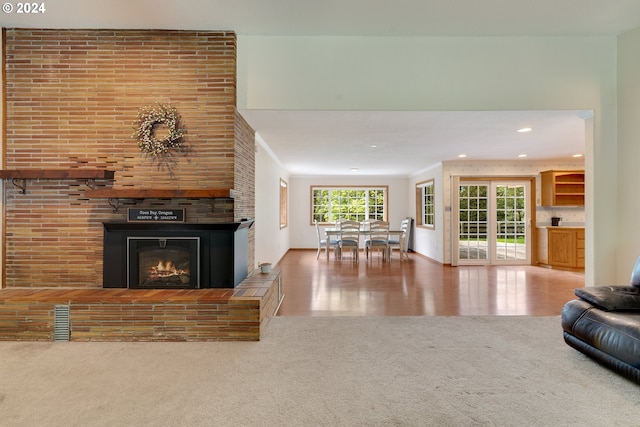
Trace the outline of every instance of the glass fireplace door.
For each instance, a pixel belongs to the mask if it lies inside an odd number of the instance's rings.
[[[199,260],[200,246],[199,237],[128,237],[128,252],[127,256],[128,262],[128,288],[154,289],[187,289],[199,287]]]

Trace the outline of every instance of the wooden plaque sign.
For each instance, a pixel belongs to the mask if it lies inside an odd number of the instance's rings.
[[[157,209],[152,209],[148,208],[144,209],[136,209],[130,208],[128,211],[128,222],[185,222],[185,209],[167,209],[163,208]]]

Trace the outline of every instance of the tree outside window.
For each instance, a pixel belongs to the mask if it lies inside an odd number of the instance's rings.
[[[315,220],[321,223],[332,223],[340,219],[348,219],[362,222],[369,219],[387,220],[387,187],[357,187],[353,188],[337,187],[311,187],[311,210],[312,214],[311,223]]]

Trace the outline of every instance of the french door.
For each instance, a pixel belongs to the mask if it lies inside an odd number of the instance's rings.
[[[452,212],[453,225],[452,248],[452,264],[457,265],[500,264],[531,264],[530,225],[530,181],[491,181],[462,181],[456,178],[453,193],[453,204],[455,208]]]

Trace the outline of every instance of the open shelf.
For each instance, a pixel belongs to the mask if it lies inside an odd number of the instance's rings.
[[[114,171],[99,169],[12,169],[8,170],[0,170],[0,179],[11,179],[14,186],[18,187],[21,194],[26,194],[26,180],[52,180],[75,179],[84,179],[87,186],[92,187],[96,179],[105,180],[113,180],[115,175]]]
[[[156,198],[160,199],[183,198],[234,198],[234,190],[226,188],[220,189],[128,189],[112,189],[101,188],[97,189],[84,190],[86,198],[110,198],[115,199],[119,198],[128,199],[139,199]]]
[[[145,189],[123,188],[114,189],[112,188],[99,188],[85,190],[85,196],[88,198],[105,198],[109,199],[109,205],[113,208],[113,212],[117,212],[119,207],[119,199],[172,199],[179,198],[202,199],[234,199],[234,190],[229,188],[205,189]]]
[[[84,179],[89,188],[85,190],[85,197],[90,198],[108,198],[113,208],[117,210],[117,199],[147,199],[151,198],[160,199],[188,198],[209,199],[234,199],[234,190],[229,188],[195,189],[146,189],[124,188],[95,188],[94,180],[113,180],[115,175],[114,171],[99,169],[12,169],[10,170],[0,170],[0,179],[11,179],[13,184],[18,188],[23,195],[26,191],[26,180],[38,180]]]
[[[560,171],[550,170],[541,172],[541,206],[584,206],[585,194],[585,182],[584,171]]]
[[[115,172],[108,170],[84,169],[17,169],[15,170],[0,170],[0,178],[5,179],[48,179],[52,180],[67,179],[114,179]]]

